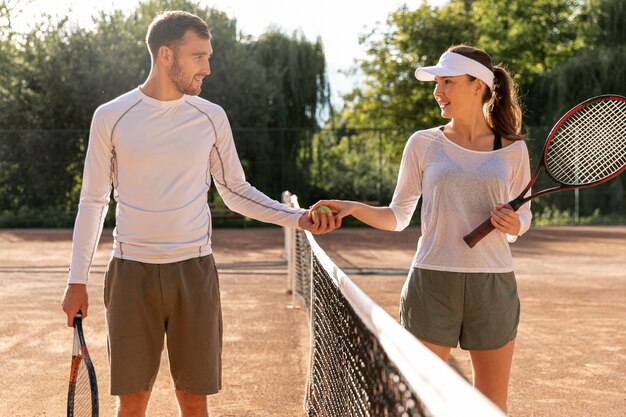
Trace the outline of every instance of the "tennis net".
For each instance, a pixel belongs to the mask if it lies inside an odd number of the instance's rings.
[[[308,416],[331,417],[408,417],[425,416],[429,417],[460,416],[504,417],[503,413],[472,387],[460,376],[419,342],[361,290],[337,267],[318,245],[310,233],[301,230],[285,229],[286,246],[289,268],[288,290],[303,300],[309,320],[311,340],[309,372],[305,396],[304,408]],[[296,196],[285,192],[282,199],[293,207],[299,207]]]

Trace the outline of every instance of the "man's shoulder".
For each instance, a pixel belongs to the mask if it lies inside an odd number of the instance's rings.
[[[226,117],[225,110],[219,105],[210,101],[199,96],[192,96],[186,95],[185,100],[188,104],[200,111],[207,114],[210,117]]]
[[[118,114],[122,114],[126,112],[141,101],[141,97],[138,93],[138,89],[134,89],[117,97],[99,106],[96,110],[96,114],[103,116],[113,116]]]

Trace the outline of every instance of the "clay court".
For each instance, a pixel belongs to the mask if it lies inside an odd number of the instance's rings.
[[[522,304],[522,315],[515,352],[510,391],[510,415],[517,417],[614,417],[626,415],[626,226],[612,227],[581,227],[535,228],[512,246]],[[304,416],[302,404],[307,368],[309,338],[305,310],[287,308],[292,298],[286,293],[287,275],[282,229],[278,228],[215,229],[213,243],[220,276],[225,330],[223,392],[209,399],[212,417],[240,416]],[[71,243],[71,230],[1,230],[0,235],[0,366],[0,416],[64,416],[72,340],[60,302],[66,279]],[[415,249],[419,229],[410,229],[398,234],[362,228],[350,228],[317,238],[322,248],[367,293],[396,319],[400,290]],[[114,401],[108,394],[108,372],[102,296],[103,274],[111,249],[111,230],[105,230],[96,257],[89,286],[90,308],[85,324],[86,339],[96,367],[101,395],[101,416],[113,416]],[[169,380],[168,365],[164,355],[148,415],[156,417],[178,415]],[[456,350],[452,363],[466,376],[469,368],[467,354]]]

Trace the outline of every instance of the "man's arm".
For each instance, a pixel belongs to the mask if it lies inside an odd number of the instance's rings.
[[[282,226],[295,228],[299,227],[315,233],[322,233],[332,230],[334,222],[323,223],[319,221],[315,223],[311,220],[307,210],[301,209],[293,209],[269,197],[254,187],[247,181],[236,150],[229,122],[223,111],[215,116],[214,124],[216,131],[216,141],[211,151],[210,160],[210,172],[217,189],[228,208],[243,215],[257,220]]]
[[[109,202],[112,183],[112,164],[114,152],[110,135],[105,119],[97,110],[93,117],[85,162],[79,206],[74,229],[68,284],[64,294],[62,303],[63,311],[67,314],[68,326],[72,326],[74,316],[81,309],[84,318],[88,313],[88,299],[86,287],[90,268],[101,233]]]

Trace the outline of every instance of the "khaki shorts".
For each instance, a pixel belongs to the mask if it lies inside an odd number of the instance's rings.
[[[464,350],[493,350],[504,346],[515,338],[520,316],[520,305],[514,273],[462,273],[426,270],[417,268],[412,268],[402,290],[400,308],[401,324],[419,339],[436,345],[454,347],[458,345]]]
[[[105,273],[104,301],[106,309],[111,386],[111,395],[124,395],[151,390],[157,375],[166,335],[171,375],[175,389],[192,394],[205,395],[217,393],[221,386],[222,319],[218,275],[212,255],[168,264],[152,264],[112,258]]]

